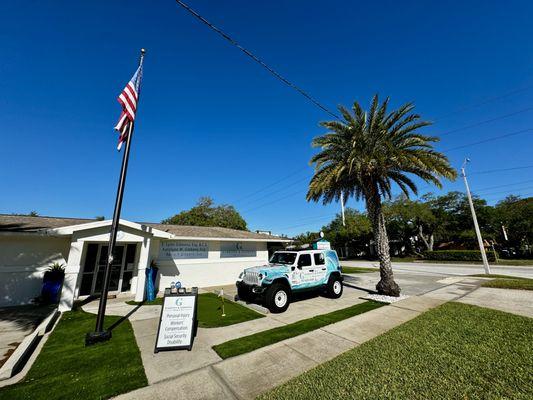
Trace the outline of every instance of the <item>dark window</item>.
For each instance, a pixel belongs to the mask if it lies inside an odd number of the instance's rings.
[[[129,244],[128,246],[127,244],[126,259],[126,264],[134,263],[135,259],[136,249],[137,244]]]
[[[93,274],[83,274],[82,276],[82,280],[79,293],[80,296],[87,295],[91,294],[91,290],[93,279]]]
[[[325,258],[323,253],[315,253],[314,255],[314,259],[315,265],[324,265],[325,263]]]
[[[82,272],[90,272],[94,271],[95,268],[98,249],[98,244],[93,243],[89,243],[87,247],[87,251],[85,261],[84,267],[84,271]]]
[[[301,254],[298,260],[298,267],[312,266],[311,265],[311,255],[309,254]]]

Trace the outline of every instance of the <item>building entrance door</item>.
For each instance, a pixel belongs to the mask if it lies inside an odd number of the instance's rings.
[[[79,294],[80,296],[87,295],[97,295],[101,293],[106,265],[108,257],[108,244],[88,243]],[[113,261],[111,265],[110,277],[109,292],[120,292],[129,291],[131,287],[131,280],[133,276],[133,270],[136,248],[136,244],[116,245],[113,256]]]

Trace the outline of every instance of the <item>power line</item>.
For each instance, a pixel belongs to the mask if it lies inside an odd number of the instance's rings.
[[[335,215],[326,216],[319,218],[315,219],[314,221],[303,224],[296,225],[288,227],[280,228],[276,230],[280,231],[284,231],[288,230],[305,226],[313,225],[320,220],[328,219],[333,217],[337,214],[333,214]]]
[[[529,179],[531,180],[527,180],[513,183],[509,184],[492,186],[491,187],[487,187],[477,190],[476,189],[476,193],[482,192],[486,190],[490,190],[495,188],[506,187],[512,186],[524,183],[533,182],[533,179]]]
[[[482,194],[481,196],[491,195],[496,194],[503,193],[507,193],[520,192],[526,190],[533,189],[533,186],[527,186],[527,187],[512,189],[508,189],[501,191],[490,192]],[[473,193],[475,193],[477,194],[474,190]]]
[[[295,90],[321,109],[336,119],[341,120],[341,118],[301,88],[284,77],[249,50],[244,47],[221,29],[217,27],[181,0],[176,0],[177,4],[183,8],[193,16],[242,52],[286,85]],[[475,127],[532,110],[533,106],[525,109],[501,116],[459,128],[444,133],[439,136],[445,136],[457,132]],[[488,99],[476,104],[468,106],[456,111],[438,118],[442,119],[455,113],[461,112],[467,109],[516,94],[529,89],[531,86],[512,91],[503,95]],[[526,131],[520,131],[491,138],[481,141],[449,149],[446,151],[450,151],[483,143],[499,139],[505,137],[516,135]],[[241,201],[265,190],[285,180],[294,175],[294,173],[236,201]],[[279,190],[273,193],[281,191]],[[274,202],[281,200],[279,199]]]
[[[270,205],[294,196],[298,194],[301,194],[302,192],[300,189],[299,191],[292,193],[272,201],[258,206],[257,207],[253,207],[249,209],[242,211],[244,212],[248,212],[255,211],[266,206]]]
[[[478,171],[476,171],[468,173],[468,176],[472,175],[481,174],[487,174],[503,172],[515,170],[533,168],[533,164],[528,166],[524,166],[507,168],[490,170]],[[419,193],[423,190],[425,189],[434,187],[434,185],[426,185],[418,188]],[[492,186],[491,189],[500,187],[511,186],[515,184],[510,184],[508,185],[502,185]],[[521,182],[514,183],[517,184],[524,183],[529,181],[523,181]],[[418,194],[417,197],[420,197],[427,193],[427,192],[423,194]]]
[[[309,177],[305,177],[302,179],[300,179],[291,183],[291,184],[284,186],[278,189],[271,192],[269,192],[262,196],[254,200],[250,200],[245,202],[244,204],[245,206],[272,196],[273,195],[295,187],[298,184],[302,182],[307,181],[311,178]]]
[[[509,168],[497,169],[490,170],[478,171],[471,172],[467,175],[483,174],[486,174],[502,172],[514,170],[524,169],[533,168],[533,165],[529,165],[527,166],[513,167]]]
[[[233,202],[237,203],[241,202],[241,201],[254,196],[259,193],[260,193],[269,188],[275,186],[280,183],[300,173],[304,170],[308,170],[308,167],[305,167],[290,174],[266,186],[265,186],[258,190],[251,193],[240,198]],[[308,179],[307,177],[304,179]]]
[[[467,144],[454,147],[443,150],[443,151],[447,152],[456,150],[481,144],[497,140],[504,138],[513,136],[521,134],[528,132],[532,132],[533,128],[530,128],[522,130],[496,136],[475,142],[469,143]]]
[[[518,94],[531,89],[533,85],[529,85],[524,87],[513,90],[504,94],[488,98],[479,102],[472,104],[466,106],[456,110],[440,116],[432,120],[436,122],[454,115],[461,113],[470,109],[474,108],[508,97]]]
[[[468,125],[452,130],[443,133],[439,135],[440,137],[449,135],[458,132],[476,127],[489,123],[502,119],[510,117],[515,115],[533,110],[533,106],[527,108],[510,113],[493,118]]]
[[[341,121],[341,118],[305,91],[284,77],[250,51],[242,46],[235,40],[223,31],[214,25],[182,1],[180,0],[175,0],[179,5],[186,10],[193,16],[240,50],[247,56],[289,87],[295,90],[321,109],[336,119]]]

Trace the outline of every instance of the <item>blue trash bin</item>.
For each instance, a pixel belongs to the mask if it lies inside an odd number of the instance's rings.
[[[150,267],[146,269],[146,301],[151,302],[155,300],[157,291],[156,290],[156,281],[158,269],[157,267]]]

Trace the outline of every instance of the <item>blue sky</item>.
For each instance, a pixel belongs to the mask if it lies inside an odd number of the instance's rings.
[[[330,118],[296,92],[290,90],[171,1],[163,1],[23,2],[7,1],[0,4],[0,177],[2,184],[0,213],[37,211],[41,215],[84,217],[111,216],[120,164],[113,127],[121,110],[115,98],[134,72],[140,47],[147,47],[145,71],[122,216],[136,221],[157,221],[191,207],[200,196],[211,195],[217,203],[234,203],[253,229],[265,229],[292,234],[321,227],[339,207],[305,202],[312,138],[324,132],[317,122]],[[394,106],[413,100],[420,114],[437,122],[425,132],[437,135],[458,130],[443,136],[438,148],[445,150],[533,127],[533,4],[529,2],[421,2],[285,1],[258,2],[189,0],[190,5],[331,109],[357,100],[366,105],[374,93],[390,97]],[[508,138],[447,152],[454,166],[459,167],[464,156],[470,157],[471,185],[493,203],[509,193],[533,194],[533,168],[475,175],[478,171],[533,165],[531,130]],[[462,182],[445,183],[445,190],[463,190]],[[456,130],[510,114],[514,115],[466,129]],[[349,199],[348,206],[361,208],[361,204]]]

